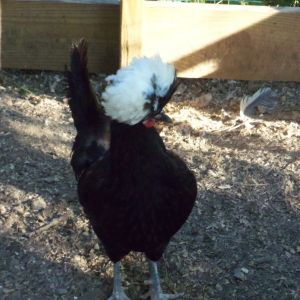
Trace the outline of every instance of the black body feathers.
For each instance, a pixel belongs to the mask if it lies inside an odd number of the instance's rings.
[[[153,128],[146,128],[142,123],[132,126],[119,123],[114,121],[110,123],[110,139],[109,148],[93,147],[93,155],[88,155],[91,144],[87,142],[89,136],[96,141],[96,146],[108,122],[102,112],[98,110],[91,88],[88,82],[86,64],[86,47],[78,46],[73,48],[71,57],[70,94],[70,105],[76,128],[78,132],[73,149],[72,165],[76,175],[79,167],[81,173],[78,183],[79,200],[95,232],[103,244],[110,258],[114,263],[132,251],[144,252],[149,259],[156,261],[161,257],[170,239],[184,223],[189,215],[195,202],[197,191],[196,181],[193,174],[179,157],[165,148],[164,144],[157,131]]]

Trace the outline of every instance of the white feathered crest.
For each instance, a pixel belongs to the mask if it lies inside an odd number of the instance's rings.
[[[150,58],[143,57],[134,59],[129,66],[119,69],[115,75],[111,75],[106,78],[108,84],[102,95],[102,102],[106,115],[119,122],[134,125],[140,122],[149,114],[150,110],[145,104],[150,102],[149,96],[154,94],[159,97],[162,97],[166,95],[175,78],[176,74],[174,66],[170,64],[163,63],[159,56],[155,56]],[[154,80],[156,84],[152,84]]]

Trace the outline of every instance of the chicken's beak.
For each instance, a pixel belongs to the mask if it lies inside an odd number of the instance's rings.
[[[168,123],[172,123],[173,121],[167,114],[162,111],[154,117],[155,120],[161,122]]]

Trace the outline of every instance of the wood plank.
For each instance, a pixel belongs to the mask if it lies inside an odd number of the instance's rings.
[[[142,55],[149,55],[160,54],[164,60],[174,63],[179,72],[179,76],[188,77],[200,77],[234,79],[300,81],[300,8],[279,8],[201,4],[173,3],[145,2],[142,37]]]
[[[3,33],[2,26],[2,1],[0,0],[0,69],[2,69],[2,58],[1,60],[2,56],[2,37]]]
[[[115,4],[119,5],[119,0],[31,0],[29,1],[41,2],[64,3],[69,3],[90,4]],[[23,1],[27,1],[29,0],[25,0]]]
[[[127,65],[134,56],[160,54],[164,60],[174,63],[179,71],[179,75],[185,77],[200,77],[255,80],[277,80],[300,81],[300,25],[300,8],[275,8],[244,6],[210,5],[179,3],[153,2],[138,0],[123,0],[122,23],[119,4],[103,4],[102,2],[116,3],[115,0],[88,0],[83,3],[79,0],[1,0],[1,67],[7,68],[52,70],[61,71],[68,62],[70,43],[84,36],[90,43],[89,62],[90,70],[94,72],[110,73],[116,70],[120,64]]]
[[[142,30],[142,22],[143,16],[144,0],[123,0],[121,4],[121,42],[120,65],[125,66],[129,64],[133,57],[140,56],[141,52]]]
[[[120,6],[115,4],[87,3],[67,3],[64,1],[46,1],[2,0],[2,11],[1,64],[2,68],[32,69],[62,71],[69,60],[69,50],[72,42],[77,40],[83,37],[87,39],[89,44],[89,67],[90,71],[95,72],[110,73],[115,71],[119,67],[120,37]]]

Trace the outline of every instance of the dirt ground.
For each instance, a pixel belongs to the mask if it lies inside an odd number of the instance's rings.
[[[248,82],[211,80],[183,80],[172,102],[165,109],[174,122],[160,129],[167,147],[181,155],[196,174],[199,192],[196,205],[189,220],[171,242],[160,265],[164,289],[169,292],[185,292],[183,299],[212,300],[259,300],[270,299],[279,300],[300,299],[300,134],[300,84],[292,83]],[[71,147],[74,131],[66,100],[62,74],[0,71],[0,299],[9,300],[69,299],[96,300],[108,299],[112,288],[112,267],[83,215],[76,196],[76,184],[69,164]],[[239,117],[239,104],[241,97],[252,94],[261,86],[270,86],[280,99],[275,110],[268,114],[261,106],[253,120],[241,121]],[[123,262],[123,281],[128,295],[134,300],[146,292],[147,267],[143,255],[131,254]]]

